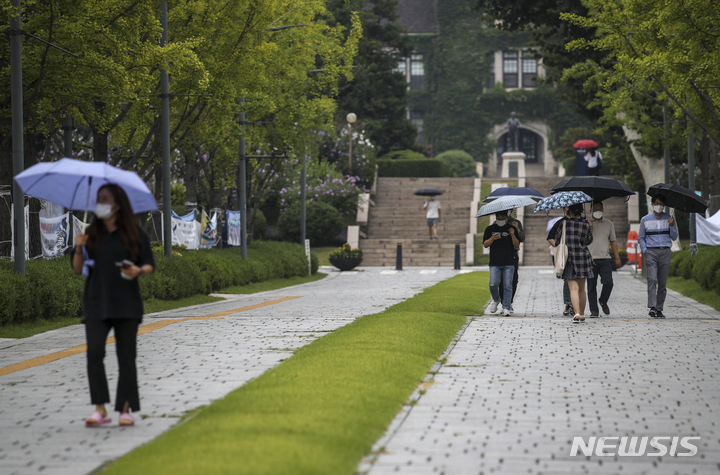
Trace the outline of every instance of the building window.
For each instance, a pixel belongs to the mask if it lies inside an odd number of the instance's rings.
[[[396,67],[391,70],[395,73],[401,73],[403,77],[406,81],[407,79],[407,62],[405,58],[401,58],[403,59],[398,60]]]
[[[410,88],[414,90],[419,90],[424,88],[424,71],[423,54],[411,54],[411,81]]]
[[[525,54],[522,61],[522,86],[525,88],[532,88],[536,87],[536,83],[534,79],[537,75],[537,61],[530,57],[525,57]],[[527,52],[527,56],[531,55]]]
[[[505,88],[518,88],[518,51],[505,51],[503,54],[503,84]]]
[[[529,130],[521,128],[519,131],[519,150],[526,154],[525,163],[535,163],[542,162],[541,150],[540,149],[541,140],[540,136]],[[498,159],[501,159],[502,153],[510,149],[510,137],[508,133],[504,133],[498,142],[497,151]]]
[[[488,76],[487,84],[487,88],[494,88],[496,83],[495,68],[494,56],[492,54],[489,58],[490,64],[490,72]]]
[[[417,135],[416,142],[424,143],[423,125],[424,121],[424,112],[419,110],[410,110],[410,119],[412,123],[416,126],[417,130]]]

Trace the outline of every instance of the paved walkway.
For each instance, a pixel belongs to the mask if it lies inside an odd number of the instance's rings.
[[[645,282],[627,273],[615,274],[615,287],[610,301],[611,315],[573,325],[568,317],[562,317],[561,281],[556,279],[551,268],[522,268],[513,317],[482,316],[471,321],[447,356],[447,361],[410,397],[417,403],[405,406],[383,438],[376,443],[374,455],[363,462],[359,471],[373,475],[394,474],[591,474],[661,474],[719,473],[720,467],[720,313],[670,290],[664,311],[669,318],[663,322],[647,318]],[[616,457],[570,455],[574,438],[617,437],[673,437],[696,436],[697,454],[691,457],[665,456]],[[660,442],[672,450],[672,438]],[[618,445],[618,439],[610,439],[606,445]],[[690,452],[679,445],[676,454]],[[646,452],[659,452],[648,445]]]
[[[720,469],[720,313],[670,291],[666,305],[667,321],[651,321],[645,316],[645,283],[628,274],[616,274],[616,287],[610,302],[612,314],[577,325],[562,317],[561,285],[550,268],[522,268],[514,317],[485,316],[471,319],[447,353],[447,363],[436,366],[375,447],[375,454],[364,461],[357,470],[375,475],[390,473],[444,474],[717,473]],[[82,326],[73,326],[22,340],[0,342],[0,474],[86,474],[166,431],[186,412],[217,399],[280,363],[295,349],[366,314],[377,312],[457,273],[448,269],[410,269],[400,272],[379,268],[368,268],[356,273],[336,273],[315,283],[149,316],[144,321],[145,334],[139,337],[139,369],[142,409],[135,428],[117,428],[117,413],[111,426],[87,430],[82,423],[89,412],[84,354],[78,349],[67,351],[84,342]],[[694,457],[591,457],[569,455],[574,437],[612,437],[617,436],[700,436]],[[106,361],[110,378],[116,378],[117,371],[111,343]],[[8,367],[19,370],[4,375]]]
[[[378,312],[458,273],[454,270],[412,269],[399,272],[371,268],[360,272],[332,273],[320,281],[286,289],[244,296],[221,302],[146,316],[141,329],[153,331],[138,338],[138,370],[142,407],[135,428],[117,427],[117,413],[112,412],[113,424],[100,428],[85,429],[84,420],[92,411],[89,401],[84,353],[79,350],[65,351],[84,343],[84,326],[75,325],[25,339],[0,342],[0,370],[37,358],[33,363],[41,364],[0,376],[0,475],[58,474],[85,474],[151,440],[176,423],[184,413],[218,399],[291,356],[293,351],[361,316]],[[113,402],[117,373],[113,344],[109,344],[105,360]],[[46,356],[63,352],[60,359],[46,362]]]

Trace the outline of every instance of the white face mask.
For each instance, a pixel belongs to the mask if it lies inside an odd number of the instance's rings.
[[[505,226],[507,221],[505,220],[496,220],[495,223],[499,226],[501,227]]]
[[[603,212],[601,211],[597,211],[593,212],[593,217],[596,219],[601,219],[603,215]]]
[[[654,212],[659,214],[662,213],[664,206],[660,205],[654,205],[653,208]]]
[[[94,214],[100,219],[106,219],[112,216],[115,212],[112,205],[100,203],[96,203]]]

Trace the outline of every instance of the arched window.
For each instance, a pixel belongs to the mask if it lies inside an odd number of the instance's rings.
[[[520,128],[519,133],[519,150],[526,154],[525,163],[535,163],[543,161],[542,152],[542,138],[537,134],[528,129]],[[504,133],[499,139],[497,143],[497,152],[498,160],[500,160],[503,153],[509,150],[510,146],[510,138],[508,133]]]

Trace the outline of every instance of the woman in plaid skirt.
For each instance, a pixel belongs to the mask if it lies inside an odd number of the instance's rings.
[[[572,322],[579,323],[585,320],[584,313],[587,300],[585,286],[586,279],[593,277],[594,263],[587,246],[594,241],[588,221],[582,218],[583,204],[576,204],[568,207],[566,225],[566,244],[568,248],[568,260],[562,277],[567,280],[575,313]],[[561,241],[563,229],[559,227],[556,233],[555,242],[557,246]]]

